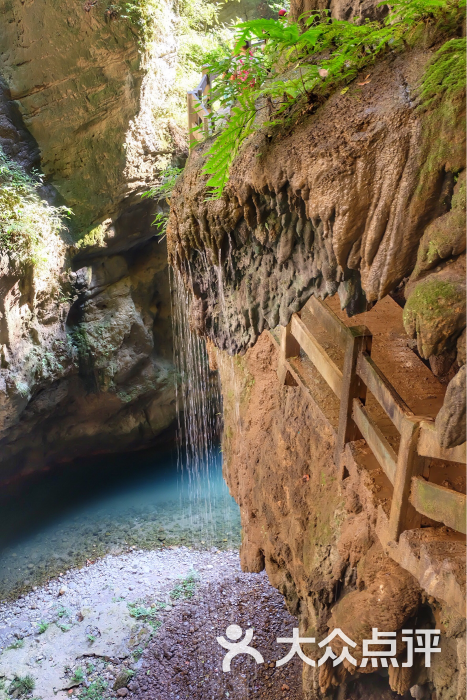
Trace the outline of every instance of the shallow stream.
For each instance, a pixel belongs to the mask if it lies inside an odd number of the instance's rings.
[[[238,548],[240,544],[240,521],[239,508],[229,494],[222,476],[222,457],[219,447],[215,447],[206,467],[193,476],[185,469],[177,467],[177,452],[159,448],[148,451],[109,457],[105,456],[65,465],[3,491],[0,498],[0,601],[18,595],[73,567],[81,567],[108,553],[118,553],[132,549],[153,549],[182,544],[188,547],[226,549]]]

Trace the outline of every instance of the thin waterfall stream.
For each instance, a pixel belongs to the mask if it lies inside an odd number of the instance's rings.
[[[222,399],[218,372],[211,369],[205,341],[194,332],[190,323],[191,294],[184,285],[180,272],[171,270],[172,311],[174,348],[174,362],[176,370],[176,386],[178,429],[178,464],[182,479],[187,481],[190,494],[190,515],[193,528],[201,526],[205,534],[205,545],[213,545],[217,539],[218,525],[216,511],[222,510],[224,525],[228,534],[222,541],[237,547],[240,528],[239,513],[230,496],[226,495],[223,503],[214,508],[214,504],[220,501],[212,479],[219,478],[219,469],[222,465],[222,454],[220,444],[222,428]]]

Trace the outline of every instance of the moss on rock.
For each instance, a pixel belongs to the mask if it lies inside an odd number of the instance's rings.
[[[450,265],[440,271],[430,275],[416,284],[410,291],[403,315],[404,326],[409,336],[417,338],[418,350],[421,356],[428,359],[432,355],[437,355],[450,347],[457,338],[465,326],[466,303],[465,298],[465,259]]]

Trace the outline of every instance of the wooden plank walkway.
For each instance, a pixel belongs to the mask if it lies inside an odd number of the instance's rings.
[[[441,448],[432,422],[443,403],[445,388],[412,350],[402,323],[402,310],[391,298],[385,298],[370,311],[350,319],[341,311],[336,298],[322,303],[312,298],[298,315],[294,315],[288,327],[275,329],[271,334],[279,348],[278,377],[281,384],[298,387],[311,399],[334,430],[336,438],[336,465],[341,477],[358,478],[377,515],[376,532],[385,552],[415,577],[427,592],[443,600],[465,616],[465,530],[466,506],[465,445],[449,450]],[[355,434],[355,423],[363,436]]]
[[[313,400],[336,432],[335,463],[343,477],[344,464],[342,459],[345,446],[363,437],[369,450],[361,450],[362,465],[373,473],[380,472],[382,485],[392,488],[391,502],[386,509],[388,540],[397,542],[403,530],[421,527],[422,520],[439,521],[465,534],[463,515],[466,507],[465,480],[461,484],[466,444],[447,450],[439,445],[433,422],[443,403],[446,388],[411,348],[411,341],[406,334],[402,322],[402,310],[389,296],[379,302],[371,310],[350,319],[341,311],[338,298],[330,299],[323,303],[312,297],[298,315],[294,313],[287,328],[279,328],[275,338],[280,347],[278,373],[280,384],[299,385]],[[452,481],[439,479],[447,472],[456,477]]]
[[[364,325],[368,327],[373,337],[371,356],[378,366],[384,368],[384,373],[399,394],[415,415],[423,415],[435,417],[443,404],[446,386],[441,384],[431,371],[409,346],[410,341],[404,329],[402,318],[403,309],[388,295],[380,301],[369,311],[349,318],[340,308],[338,295],[324,302],[340,319],[346,326]]]

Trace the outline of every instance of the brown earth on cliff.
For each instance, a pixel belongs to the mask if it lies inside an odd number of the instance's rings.
[[[414,697],[441,700],[460,700],[465,692],[463,657],[465,653],[465,624],[460,614],[443,601],[429,596],[414,576],[384,553],[375,530],[378,507],[384,507],[390,492],[376,469],[371,475],[358,466],[350,450],[346,455],[347,477],[341,482],[334,460],[335,433],[316,403],[299,387],[280,386],[277,374],[278,349],[270,334],[263,333],[255,346],[242,357],[231,358],[211,347],[210,352],[220,371],[224,400],[224,476],[241,510],[243,533],[241,552],[242,567],[248,572],[266,569],[270,582],[284,594],[290,612],[298,618],[301,636],[322,639],[335,628],[341,628],[358,646],[351,651],[358,660],[362,655],[362,639],[370,639],[372,628],[396,631],[417,625],[423,627],[442,626],[441,652],[428,670],[416,662],[412,668],[391,668],[388,675],[377,672],[370,666],[361,670],[346,662],[334,669],[330,661],[319,669],[304,666],[304,693],[308,700],[326,698],[372,698],[372,684],[381,681],[380,697]],[[419,533],[436,548],[453,546],[446,531],[444,545],[436,540],[436,528],[425,528],[408,534]],[[334,653],[339,654],[343,645],[337,638],[331,643]],[[317,651],[313,645],[303,645],[303,649],[310,657]],[[400,661],[405,660],[403,643],[396,652]],[[436,579],[435,569],[431,569],[431,578]]]

